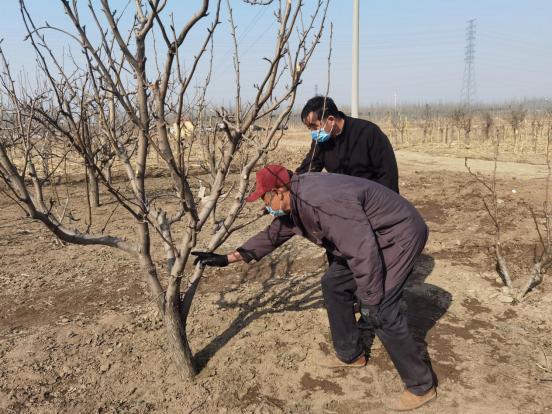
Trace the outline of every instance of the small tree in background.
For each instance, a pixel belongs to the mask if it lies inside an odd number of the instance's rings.
[[[498,192],[496,182],[496,176],[500,142],[504,139],[504,128],[497,128],[494,156],[494,167],[491,177],[487,178],[471,170],[468,164],[468,158],[465,158],[465,166],[472,178],[484,188],[487,194],[482,196],[483,205],[494,225],[494,236],[495,240],[493,248],[496,261],[496,268],[502,280],[507,287],[511,296],[510,301],[515,302],[523,300],[526,295],[543,281],[545,273],[552,265],[552,209],[550,205],[552,173],[552,128],[548,128],[546,152],[546,163],[548,171],[545,187],[545,199],[541,210],[536,210],[530,206],[529,211],[534,223],[539,242],[534,248],[533,263],[527,279],[524,285],[515,288],[503,247],[502,224],[502,213],[500,212]]]
[[[513,140],[514,152],[518,148],[520,129],[527,115],[527,110],[521,105],[515,106],[510,107],[508,115],[508,121],[511,127],[513,135]]]
[[[431,142],[431,138],[434,126],[435,126],[435,116],[434,112],[432,108],[429,104],[426,104],[422,112],[422,120],[423,142]]]
[[[391,123],[395,131],[397,139],[400,137],[400,143],[403,144],[405,143],[405,134],[407,130],[408,125],[408,121],[407,117],[401,114],[397,111],[394,111],[391,117]]]
[[[468,108],[464,107],[458,107],[452,111],[451,116],[452,121],[456,128],[458,132],[458,142],[460,142],[460,132],[463,131],[464,133],[464,145],[469,147],[470,143],[470,133],[472,129],[472,113]]]
[[[489,141],[490,138],[492,133],[493,125],[495,124],[495,120],[491,112],[486,111],[482,114],[481,118],[483,135],[484,141]]]

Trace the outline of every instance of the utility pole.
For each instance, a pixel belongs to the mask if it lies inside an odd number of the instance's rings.
[[[352,91],[351,114],[352,117],[358,117],[359,101],[359,0],[353,0],[353,19],[352,26],[353,30],[352,49]]]
[[[465,65],[462,85],[461,96],[462,103],[468,107],[475,101],[476,90],[474,62],[475,54],[475,19],[468,20],[468,25],[466,31],[465,61]]]

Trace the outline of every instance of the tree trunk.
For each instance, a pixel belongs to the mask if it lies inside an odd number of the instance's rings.
[[[167,298],[164,316],[164,321],[169,347],[169,353],[178,371],[183,378],[187,379],[191,379],[196,375],[196,370],[191,350],[187,339],[185,322],[180,312],[180,300],[178,291],[175,295],[170,295],[167,291]]]
[[[209,217],[209,221],[210,221],[212,227],[211,232],[213,234],[215,234],[217,230],[216,208],[216,206],[215,205]]]
[[[543,281],[542,264],[544,262],[546,262],[546,258],[543,262],[540,261],[534,264],[533,269],[532,267],[531,275],[527,283],[520,296],[521,299],[535,287],[539,285]]]
[[[109,185],[112,185],[112,165],[110,162],[106,167],[104,171]]]
[[[168,349],[174,362],[181,376],[185,379],[193,379],[198,371],[198,366],[195,361],[188,342],[186,332],[186,323],[197,288],[203,272],[203,268],[196,268],[193,274],[189,280],[188,286],[183,298],[180,293],[180,279],[172,276],[167,287],[166,298],[166,303],[164,315],[164,320],[170,349]]]
[[[89,192],[91,205],[94,207],[99,207],[100,205],[99,188],[99,184],[98,179],[94,170],[90,168],[86,168],[89,182]]]

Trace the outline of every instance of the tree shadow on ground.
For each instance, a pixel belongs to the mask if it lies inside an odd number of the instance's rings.
[[[227,328],[196,354],[195,361],[197,369],[201,371],[210,359],[237,334],[257,319],[268,314],[276,314],[291,311],[300,311],[323,307],[323,301],[320,288],[320,278],[325,271],[326,265],[324,257],[320,256],[319,261],[313,262],[313,257],[295,258],[289,249],[282,248],[262,261],[246,268],[238,285],[221,293],[216,305],[223,309],[239,309],[239,313]],[[262,281],[260,288],[255,288],[253,294],[249,294],[241,287],[243,281],[252,279]]]
[[[324,306],[320,287],[320,278],[326,270],[326,262],[323,255],[315,262],[312,257],[296,258],[288,249],[282,248],[261,262],[247,267],[237,286],[220,293],[217,305],[223,309],[239,309],[239,313],[228,327],[197,353],[195,357],[196,367],[201,371],[212,357],[236,335],[254,321],[263,315],[320,308]],[[447,291],[437,286],[425,283],[425,279],[430,275],[434,267],[434,258],[427,255],[421,255],[408,282],[404,295],[404,299],[408,310],[408,323],[415,337],[423,348],[429,364],[431,364],[425,340],[428,333],[448,309],[452,301],[452,295]],[[250,294],[241,287],[246,280],[261,280],[261,286],[254,289],[254,293]]]
[[[427,346],[426,338],[429,332],[447,311],[452,301],[452,294],[449,292],[433,284],[425,283],[426,278],[432,273],[435,263],[433,257],[428,255],[422,254],[419,259],[407,284],[404,294],[404,300],[406,304],[408,324],[415,338],[423,349],[428,362],[431,368],[431,361]],[[432,368],[432,371],[436,385],[438,380]]]

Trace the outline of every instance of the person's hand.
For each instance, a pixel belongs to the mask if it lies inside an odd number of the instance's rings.
[[[364,320],[371,323],[372,325],[376,326],[377,324],[377,319],[379,311],[379,305],[368,305],[361,303],[360,306],[360,312]]]
[[[190,253],[196,257],[193,264],[196,265],[199,263],[204,266],[223,267],[227,266],[229,263],[227,255],[220,255],[215,253],[207,252],[195,251]]]

